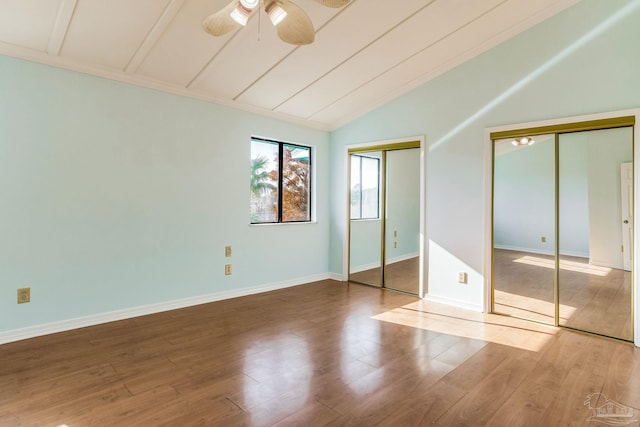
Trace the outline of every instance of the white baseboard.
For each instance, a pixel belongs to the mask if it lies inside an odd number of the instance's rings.
[[[387,259],[387,264],[391,264],[400,262],[408,260],[414,258],[419,257],[419,252],[414,252],[416,253],[410,253],[391,258]]]
[[[444,297],[428,294],[422,299],[429,301],[448,305],[469,310],[479,312],[483,312],[483,308],[482,305],[473,304],[466,302]]]
[[[355,266],[350,269],[350,273],[357,273],[377,268],[380,268],[380,264],[379,262],[375,262],[373,263],[365,264],[357,266]]]
[[[328,279],[338,281],[346,281],[341,273],[329,273],[329,275]]]
[[[221,292],[142,306],[135,307],[60,321],[13,330],[0,332],[0,344],[3,344],[35,337],[121,320],[151,314],[183,308],[217,301],[256,294],[305,284],[323,280],[331,279],[340,281],[342,277],[337,280],[331,272],[317,275],[309,276],[292,280],[262,285],[257,287]]]

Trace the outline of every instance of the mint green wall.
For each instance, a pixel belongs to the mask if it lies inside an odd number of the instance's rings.
[[[493,214],[494,222],[494,247],[540,253],[555,254],[555,141],[553,137],[545,139],[540,138],[534,145],[522,147],[501,155],[496,155],[494,162]],[[588,256],[588,239],[582,251]],[[585,232],[588,236],[588,221],[583,221]],[[499,143],[511,145],[509,141]],[[545,236],[545,242],[540,238]]]
[[[387,151],[386,166],[387,177],[386,188],[387,203],[386,208],[386,240],[385,256],[388,264],[419,255],[420,214],[420,148],[400,150]]]
[[[637,47],[640,36],[640,0],[584,0],[565,11],[401,97],[333,132],[331,136],[331,271],[341,273],[345,202],[343,197],[345,182],[342,157],[345,145],[424,134],[427,146],[427,237],[429,241],[428,291],[431,296],[467,306],[482,308],[484,230],[483,217],[484,188],[483,183],[483,132],[486,127],[640,107],[640,55]],[[469,285],[457,284],[457,272],[469,271]]]
[[[294,280],[328,273],[329,220],[328,213],[329,134],[221,106],[37,64],[0,56],[0,331],[9,330],[144,305]],[[250,137],[254,134],[315,146],[317,224],[282,226],[248,226]],[[32,303],[16,305],[16,288],[31,286]],[[224,245],[233,245],[233,257],[224,259]],[[233,264],[233,275],[224,277],[224,263]]]

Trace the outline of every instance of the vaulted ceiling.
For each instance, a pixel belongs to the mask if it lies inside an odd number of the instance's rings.
[[[334,129],[404,93],[576,3],[580,0],[353,0],[347,6],[337,9],[325,7],[312,0],[293,0],[310,16],[316,32],[314,44],[295,46],[281,42],[265,13],[253,13],[246,27],[240,27],[221,37],[214,37],[204,32],[200,24],[206,16],[224,7],[231,0],[0,0],[0,54],[26,59],[214,102],[328,130]]]

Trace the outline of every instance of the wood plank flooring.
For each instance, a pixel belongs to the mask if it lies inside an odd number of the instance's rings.
[[[574,328],[632,341],[632,316],[631,273],[627,271],[590,265],[588,259],[562,256],[560,262],[559,288],[560,302],[560,324]],[[495,280],[495,311],[553,325],[555,321],[554,290],[554,257],[524,252],[505,250],[495,250],[494,268]]]
[[[640,351],[631,345],[502,316],[486,315],[421,301],[409,295],[353,284],[324,281],[277,291],[182,309],[21,341],[0,346],[0,426],[10,426],[312,426],[548,426],[589,425],[590,409],[583,404],[591,393],[604,393],[606,397],[631,408],[640,419]]]

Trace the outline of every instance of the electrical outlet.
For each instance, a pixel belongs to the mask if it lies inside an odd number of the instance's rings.
[[[230,264],[226,264],[225,267],[225,275],[231,275],[232,273],[232,265]]]
[[[395,240],[393,246],[395,248],[397,248],[397,243]]]
[[[232,247],[230,246],[225,246],[225,257],[231,257],[232,255]]]
[[[544,243],[546,242],[546,237],[544,236],[541,237],[541,242]]]
[[[458,278],[458,282],[462,284],[467,284],[468,280],[468,276],[466,272],[459,272]]]
[[[19,288],[17,291],[17,302],[18,304],[29,303],[30,301],[30,288]]]
[[[394,230],[393,235],[395,237],[397,237],[397,230]]]

